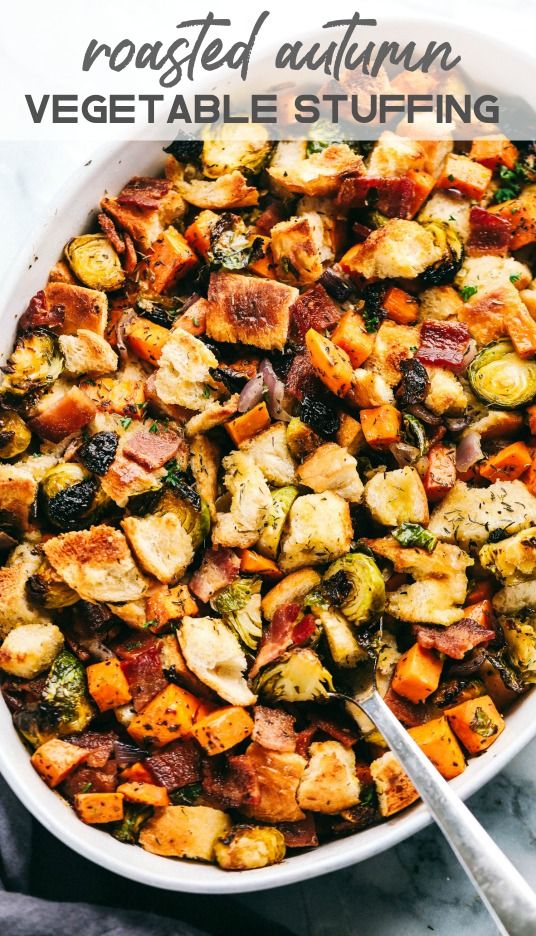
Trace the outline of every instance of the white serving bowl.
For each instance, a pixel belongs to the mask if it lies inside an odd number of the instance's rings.
[[[416,805],[383,824],[299,855],[289,857],[281,864],[258,870],[230,873],[213,866],[155,856],[140,848],[122,844],[105,832],[82,823],[64,800],[46,786],[32,767],[28,755],[15,730],[6,703],[0,698],[0,772],[25,807],[55,836],[82,856],[124,877],[163,889],[211,894],[256,891],[298,882],[360,862],[393,846],[421,829],[432,820],[423,804]],[[1,336],[0,355],[5,357],[11,348],[17,321],[31,297],[46,283],[49,270],[58,259],[63,246],[71,236],[83,232],[91,222],[103,191],[117,192],[134,175],[148,175],[160,172],[163,164],[161,143],[127,143],[104,152],[102,157],[83,167],[65,187],[54,208],[36,230],[12,271],[11,282],[3,288],[0,309]],[[508,714],[504,732],[490,750],[471,760],[465,772],[453,781],[453,787],[463,799],[478,790],[511,760],[536,735],[536,693],[532,692],[518,701]],[[503,59],[512,59],[515,53],[503,46]],[[467,39],[467,32],[460,32],[461,39]]]

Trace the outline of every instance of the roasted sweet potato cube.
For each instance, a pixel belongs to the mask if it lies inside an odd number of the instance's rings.
[[[445,713],[451,727],[463,745],[470,754],[476,754],[486,749],[495,742],[505,726],[504,720],[498,711],[490,695],[469,700],[449,709]]]
[[[128,731],[131,736],[138,743],[149,742],[155,747],[161,747],[172,741],[190,734],[194,719],[200,702],[190,693],[176,685],[170,684],[160,691],[130,723]]]
[[[401,418],[401,412],[389,403],[384,405],[368,409],[362,409],[360,413],[361,426],[366,441],[371,447],[384,448],[400,439]]]
[[[151,253],[142,271],[142,281],[152,293],[160,294],[170,289],[176,282],[184,277],[198,262],[198,258],[184,237],[172,227],[168,227],[153,244]]]
[[[206,331],[208,336],[218,341],[241,343],[267,349],[282,349],[286,343],[289,326],[289,308],[298,297],[298,291],[295,287],[270,280],[224,272],[218,272],[211,275],[208,298]]]
[[[459,744],[447,721],[446,717],[443,716],[416,727],[410,728],[408,732],[445,779],[451,779],[462,773],[466,767],[464,756]]]
[[[127,680],[124,674],[118,659],[112,658],[89,666],[86,671],[89,691],[101,712],[116,708],[129,702],[132,698]]]
[[[153,588],[146,600],[146,613],[148,620],[156,622],[151,628],[154,632],[162,629],[171,621],[179,619],[187,615],[194,616],[198,611],[198,607],[186,584],[180,584],[170,588],[166,586]]]
[[[160,358],[164,344],[168,341],[170,334],[169,330],[140,316],[129,323],[125,329],[125,337],[130,348],[136,356],[156,367]]]
[[[472,142],[471,149],[469,154],[470,158],[483,165],[493,170],[498,166],[504,166],[513,170],[519,156],[519,152],[515,145],[504,135],[498,135],[493,137],[483,137]]]
[[[431,650],[424,649],[417,642],[404,654],[400,658],[397,664],[393,678],[392,685],[395,692],[415,703],[423,702],[438,687],[443,664],[441,658]]]
[[[76,335],[78,328],[87,329],[103,336],[107,324],[108,306],[108,300],[105,292],[63,282],[50,282],[44,289],[47,305],[52,309],[61,307],[63,318],[62,334]]]
[[[120,784],[117,789],[117,792],[123,795],[127,801],[136,803],[149,805],[155,807],[164,807],[170,804],[169,796],[166,788],[152,783],[135,781]]]
[[[192,730],[192,734],[209,755],[219,754],[230,749],[251,735],[253,728],[253,720],[244,707],[236,706],[230,706],[225,708],[216,710],[196,722]]]
[[[32,764],[45,782],[53,788],[62,783],[72,770],[87,758],[89,751],[59,739],[54,738],[40,745],[31,757]]]
[[[124,811],[124,798],[122,794],[117,792],[92,793],[88,792],[75,795],[74,802],[75,811],[81,820],[87,824],[104,824],[122,820]]]

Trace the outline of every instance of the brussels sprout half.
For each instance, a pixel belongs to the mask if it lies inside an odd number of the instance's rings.
[[[23,333],[17,340],[13,351],[3,369],[5,375],[0,388],[0,392],[18,396],[24,396],[31,391],[40,390],[52,383],[59,377],[63,370],[64,362],[56,336],[44,327]]]
[[[48,561],[44,559],[36,573],[29,578],[26,585],[27,595],[31,602],[47,609],[57,609],[70,606],[79,601],[79,595],[65,583],[55,571]]]
[[[0,412],[0,458],[5,459],[9,459],[21,454],[26,450],[31,440],[31,432],[21,417],[13,411],[4,410]]]
[[[516,409],[529,403],[536,397],[536,361],[523,359],[517,355],[511,343],[507,340],[500,340],[483,348],[470,364],[467,374],[471,388],[481,400],[499,409]]]
[[[292,485],[288,485],[271,492],[272,504],[256,546],[257,550],[263,555],[275,561],[277,555],[279,544],[286,519],[294,502],[298,495],[298,488]]]
[[[285,702],[307,702],[326,699],[329,693],[334,691],[332,677],[315,652],[308,648],[293,650],[283,655],[275,662],[265,667],[256,680],[255,689],[263,700],[274,703]]]
[[[120,288],[126,279],[119,257],[107,237],[100,234],[93,235],[89,234],[74,238],[65,246],[64,253],[75,276],[87,287],[105,291],[110,291]]]
[[[422,222],[422,226],[433,236],[436,246],[441,249],[442,256],[421,274],[421,282],[427,287],[445,285],[453,281],[462,264],[464,256],[464,249],[463,244],[455,228],[446,222],[438,220],[433,220],[428,222]]]
[[[56,658],[48,675],[42,694],[43,701],[51,706],[56,713],[59,721],[59,734],[64,735],[73,732],[80,733],[86,728],[94,715],[95,711],[88,695],[85,669],[83,665],[74,654],[67,650],[62,650]]]
[[[87,525],[95,519],[109,499],[98,486],[97,482],[84,467],[74,462],[60,464],[49,470],[41,482],[39,492],[39,505],[48,520],[53,526],[65,531],[78,529]]]
[[[251,650],[256,650],[258,644],[262,634],[261,599],[260,595],[261,585],[261,579],[238,578],[218,593],[211,601],[211,606],[222,618],[225,624],[231,628],[242,643]]]
[[[154,509],[154,513],[159,516],[169,513],[173,513],[177,516],[186,532],[190,535],[194,549],[199,548],[208,535],[211,523],[209,507],[205,500],[199,497],[199,509],[195,504],[172,488],[165,486]]]
[[[225,174],[237,170],[253,175],[258,174],[265,166],[272,152],[273,145],[269,138],[266,130],[261,124],[221,124],[216,129],[210,128],[206,135],[203,143],[202,162],[202,169],[205,176],[212,179],[216,179]]]
[[[342,598],[340,609],[348,620],[357,625],[366,624],[375,614],[379,614],[383,611],[385,604],[385,584],[380,571],[373,558],[361,553],[352,553],[337,560],[329,566],[324,578],[324,584],[329,585],[330,579],[342,572],[346,577],[350,586],[347,595]]]

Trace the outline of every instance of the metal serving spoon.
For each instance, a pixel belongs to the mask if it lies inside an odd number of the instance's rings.
[[[402,765],[483,901],[501,934],[505,936],[536,936],[536,895],[520,874],[433,765],[387,706],[377,689],[374,671],[369,685],[352,697],[337,693],[332,695],[359,707],[372,721]]]

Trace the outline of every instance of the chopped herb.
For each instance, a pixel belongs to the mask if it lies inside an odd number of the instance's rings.
[[[469,726],[476,734],[483,738],[488,738],[494,735],[498,732],[498,727],[487,714],[482,707],[477,707]]]
[[[207,385],[205,385],[203,389],[203,397],[206,399],[210,398],[211,394],[211,388]]]
[[[435,548],[437,543],[437,537],[432,534],[419,524],[407,522],[403,522],[393,533],[394,538],[404,547],[415,547],[424,549],[428,552],[432,552]]]
[[[87,782],[81,789],[81,793],[86,793],[90,791],[92,787],[93,786],[91,782]]]
[[[511,274],[509,278],[510,282],[514,284],[518,282],[521,278],[521,273],[516,273],[518,274]]]
[[[460,288],[460,293],[463,300],[465,302],[467,301],[478,292],[478,287],[467,285],[469,286],[464,286]]]
[[[511,169],[505,166],[501,166],[499,170],[499,177],[503,185],[498,188],[494,195],[493,202],[497,204],[514,199],[520,194],[522,188],[527,180],[527,175],[525,167],[520,161]]]
[[[173,805],[190,805],[196,802],[202,794],[202,787],[201,783],[194,782],[170,794],[170,800]]]
[[[159,429],[159,425],[158,422],[154,421],[149,428],[148,432],[153,433],[157,433]]]
[[[143,629],[147,629],[149,628],[157,625],[157,623],[156,619],[151,619],[146,621],[143,625]]]
[[[132,422],[132,418],[130,417],[124,417],[119,420],[121,427],[126,430],[131,424]]]
[[[359,804],[363,806],[367,806],[375,808],[378,802],[377,797],[376,789],[374,784],[370,784],[361,789]]]

